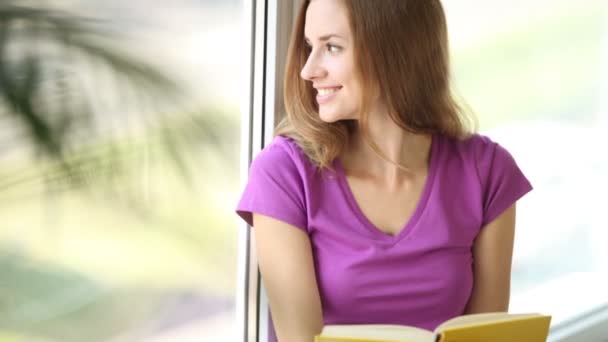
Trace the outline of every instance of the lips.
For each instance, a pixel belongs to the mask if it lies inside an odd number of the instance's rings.
[[[343,87],[340,86],[336,87],[331,87],[317,88],[317,94],[316,98],[317,102],[319,105],[328,103],[329,102],[334,98],[341,89]]]

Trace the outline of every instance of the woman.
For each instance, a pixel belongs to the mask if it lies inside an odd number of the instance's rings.
[[[250,179],[236,210],[254,229],[258,260],[279,342],[310,342],[325,324],[403,324],[432,329],[445,320],[462,314],[508,310],[516,201],[532,188],[507,151],[486,137],[470,132],[449,90],[449,65],[446,22],[440,0],[310,0],[303,3],[292,34],[284,87],[287,116],[278,127],[274,141],[257,156],[250,169]]]

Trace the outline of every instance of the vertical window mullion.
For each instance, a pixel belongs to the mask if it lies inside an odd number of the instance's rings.
[[[250,163],[260,150],[271,142],[275,125],[285,112],[282,95],[282,82],[286,56],[294,14],[301,0],[250,0],[245,2],[245,23],[251,38],[251,59],[247,82],[248,89],[244,91],[246,99],[242,107],[241,150],[241,185],[246,183]],[[251,230],[246,227],[239,227],[239,268],[237,304],[237,320],[245,342],[267,341],[269,309],[266,293],[261,282],[255,250],[254,240],[251,235]]]

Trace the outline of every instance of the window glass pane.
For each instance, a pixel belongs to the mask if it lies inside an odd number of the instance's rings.
[[[553,324],[557,324],[608,302],[606,287],[608,254],[604,245],[608,240],[603,205],[608,188],[608,154],[604,149],[608,124],[608,24],[608,2],[601,0],[587,0],[583,5],[575,0],[501,1],[445,0],[453,57],[455,86],[478,117],[481,131],[506,147],[513,155],[535,189],[518,203],[517,229],[513,271],[511,311],[539,311],[554,314]],[[576,289],[576,296],[567,295]]]
[[[237,233],[233,211],[238,184],[241,79],[250,54],[242,34],[243,5],[241,1],[74,0],[45,2],[44,8],[38,1],[4,1],[0,6],[0,127],[0,340],[23,341],[231,341],[236,339],[235,313]],[[55,143],[63,145],[64,164],[58,161]]]

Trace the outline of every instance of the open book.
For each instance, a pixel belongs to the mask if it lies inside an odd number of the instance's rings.
[[[408,326],[392,325],[328,325],[324,327],[320,335],[315,337],[315,342],[433,342],[437,341],[446,342],[458,341],[475,342],[544,342],[547,338],[550,324],[551,316],[535,314],[484,313],[459,316],[449,320],[440,325],[433,331]]]

